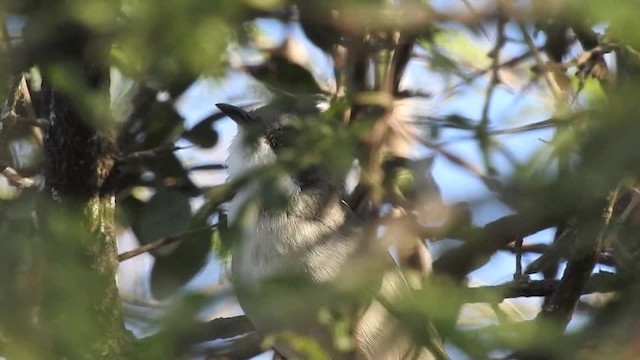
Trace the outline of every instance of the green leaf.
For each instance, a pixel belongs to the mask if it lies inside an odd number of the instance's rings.
[[[292,93],[305,94],[303,93],[313,94],[322,92],[310,71],[299,65],[289,62],[288,60],[278,56],[273,56],[267,64],[253,69],[252,74],[260,81],[276,89],[285,90]]]
[[[157,193],[149,200],[142,209],[139,220],[139,225],[136,234],[137,238],[143,245],[166,237],[182,233],[189,228],[191,216],[191,211],[188,197],[180,192],[168,189],[159,189]],[[166,250],[161,249],[160,253]]]
[[[148,114],[144,120],[145,123],[143,129],[145,136],[142,148],[147,149],[157,147],[175,141],[178,137],[182,130],[183,124],[183,120],[170,103],[162,102],[154,102],[149,110]]]
[[[144,244],[161,239],[171,237],[178,237],[177,241],[172,244],[162,247],[155,251],[151,252],[155,259],[150,278],[150,285],[153,296],[157,298],[164,298],[171,295],[193,277],[204,266],[211,247],[211,239],[213,230],[208,227],[207,218],[203,217],[192,218],[188,196],[180,192],[168,189],[160,189],[142,208],[136,226],[132,226],[140,242]]]
[[[150,283],[152,295],[156,298],[165,298],[173,294],[178,289],[185,284],[204,267],[211,249],[211,239],[213,230],[208,229],[193,230],[184,235],[181,240],[177,243],[177,247],[169,254],[162,256],[156,256],[156,260],[151,272]],[[194,229],[198,225],[194,225]]]

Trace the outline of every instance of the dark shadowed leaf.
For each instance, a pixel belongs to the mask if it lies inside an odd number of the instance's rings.
[[[203,224],[193,226],[193,230],[184,235],[176,248],[166,255],[156,255],[156,260],[152,269],[151,274],[150,283],[152,295],[156,298],[165,298],[171,295],[178,289],[185,284],[196,274],[203,268],[206,263],[211,247],[212,230],[208,229],[202,229]]]
[[[217,143],[219,137],[217,131],[213,127],[214,123],[220,119],[225,117],[227,115],[220,113],[215,113],[201,121],[192,128],[184,133],[183,132],[183,137],[194,144],[204,148],[213,148]]]
[[[169,142],[173,142],[178,136],[182,129],[183,119],[176,111],[171,104],[164,102],[165,103],[155,102],[151,108],[146,119],[144,128],[145,132],[145,136],[142,148],[147,149],[156,147]]]
[[[274,56],[265,64],[248,69],[258,80],[276,89],[286,89],[286,91],[294,93],[319,93],[322,91],[309,71],[301,66],[290,62],[288,60],[278,56]]]
[[[116,218],[117,224],[130,227],[136,236],[139,238],[140,226],[140,221],[139,221],[142,211],[146,204],[145,202],[131,195],[127,195],[122,198],[118,198],[117,201],[118,206],[116,210]]]
[[[188,196],[180,192],[169,189],[160,189],[148,202],[144,203],[130,197],[121,204],[126,207],[130,215],[128,219],[139,241],[143,244],[170,237],[179,237],[179,241],[151,252],[155,259],[151,274],[151,288],[153,296],[157,298],[164,298],[172,294],[196,274],[204,265],[211,246],[212,229],[208,229],[205,221],[192,219]],[[139,208],[139,214],[134,213]]]
[[[132,99],[133,112],[119,130],[118,137],[118,145],[121,151],[128,153],[141,150],[154,148],[175,141],[180,135],[183,129],[183,119],[176,111],[171,103],[157,101],[157,90],[144,85]]]
[[[188,230],[191,216],[191,211],[188,197],[181,193],[173,190],[165,189],[159,189],[157,193],[147,202],[141,210],[137,235],[138,239],[143,245],[163,238],[181,233]],[[160,249],[158,254],[163,254],[168,249]]]

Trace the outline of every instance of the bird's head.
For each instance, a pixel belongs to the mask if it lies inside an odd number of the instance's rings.
[[[231,178],[236,178],[253,169],[274,163],[279,156],[286,157],[295,162],[299,160],[298,156],[304,155],[306,149],[300,143],[305,133],[305,121],[318,118],[319,111],[315,102],[296,102],[279,100],[251,112],[229,104],[215,104],[218,108],[238,125],[238,131],[231,144],[227,161],[228,170]],[[306,169],[298,169],[293,177],[296,182],[303,181],[314,181],[314,171],[310,172]]]
[[[237,124],[237,134],[233,139],[229,151],[227,162],[229,173],[232,178],[240,176],[248,171],[262,166],[271,164],[276,161],[278,153],[282,150],[291,146],[295,138],[296,127],[291,123],[291,114],[277,112],[272,107],[268,106],[252,111],[248,111],[229,104],[216,104],[217,107]]]

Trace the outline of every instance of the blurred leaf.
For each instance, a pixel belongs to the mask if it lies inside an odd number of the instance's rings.
[[[0,163],[5,162],[15,169],[23,176],[31,176],[37,174],[41,169],[43,158],[42,147],[41,149],[40,131],[22,122],[18,122],[0,134]]]
[[[127,27],[119,34],[116,44],[125,73],[139,80],[151,81],[160,88],[170,90],[175,87],[177,79],[180,84],[201,74],[218,75],[222,73],[225,60],[227,42],[232,36],[232,29],[239,24],[245,9],[241,2],[226,0],[213,2],[201,0],[168,0],[163,6],[143,1],[128,1],[125,12]],[[172,91],[172,95],[176,96],[178,91]]]
[[[177,243],[177,247],[168,254],[160,256],[156,255],[154,264],[151,272],[150,285],[152,294],[156,298],[164,298],[174,294],[176,290],[183,286],[206,265],[206,261],[211,249],[211,241],[213,230],[207,229],[198,230],[204,224],[195,224],[191,226],[194,230],[183,236],[181,241]]]
[[[173,190],[165,189],[159,189],[155,195],[145,204],[141,211],[138,228],[134,230],[138,239],[143,245],[163,238],[181,233],[187,230],[189,226],[191,215],[191,211],[188,197],[181,193]],[[167,249],[160,249],[158,253],[152,253],[155,255],[166,253]]]
[[[340,42],[342,35],[333,23],[333,18],[335,9],[339,3],[333,0],[320,2],[316,1],[295,1],[299,11],[300,24],[303,29],[306,36],[315,46],[328,53]]]
[[[460,129],[467,130],[474,129],[477,127],[474,120],[468,118],[457,114],[446,115],[441,121],[442,126],[456,129]]]
[[[432,48],[430,53],[431,57],[430,58],[429,67],[435,71],[445,73],[450,73],[459,74],[459,75],[463,73],[461,69],[458,65],[455,60],[454,60],[443,52],[435,48]]]
[[[310,71],[297,64],[292,63],[280,56],[273,56],[267,63],[253,68],[249,68],[250,72],[259,80],[267,85],[272,87],[277,90],[285,90],[288,92],[299,94],[314,94],[321,93],[322,91],[310,72]]]
[[[201,190],[190,180],[189,173],[184,167],[183,163],[179,160],[174,152],[166,151],[161,151],[156,156],[139,162],[133,162],[122,167],[118,183],[118,187],[119,191],[127,191],[133,187],[138,186],[144,186],[158,188],[170,188],[183,193],[191,197],[201,195]]]
[[[117,224],[130,227],[136,236],[140,228],[140,216],[145,205],[145,202],[130,194],[122,197],[117,198],[116,219]]]
[[[286,1],[284,0],[242,0],[248,5],[263,10],[270,10],[281,7],[281,6],[285,5]]]
[[[37,355],[40,349],[33,339],[36,328],[32,320],[36,314],[42,295],[42,280],[40,250],[39,245],[41,241],[34,215],[36,200],[40,195],[37,191],[24,192],[14,199],[0,201],[0,260],[0,335],[3,343],[2,356],[20,358],[40,358],[41,354]]]
[[[427,38],[420,39],[419,42],[428,52],[427,57],[427,65],[433,70],[442,74],[447,78],[455,75],[463,79],[467,80],[470,73],[486,68],[490,65],[490,59],[487,55],[488,49],[483,47],[471,38],[465,33],[460,30],[444,29],[439,29],[434,35]]]
[[[189,196],[196,196],[201,194],[200,190],[191,180],[187,171],[184,167],[182,162],[179,160],[174,152],[166,153],[153,159],[148,166],[148,170],[153,172],[155,175],[154,183],[160,187],[167,187],[182,191]]]
[[[0,218],[7,220],[28,220],[33,221],[34,213],[36,209],[37,202],[41,195],[37,190],[27,190],[21,192],[17,198],[10,200],[0,202]]]
[[[299,353],[304,355],[306,359],[313,360],[330,360],[330,358],[324,350],[314,339],[291,332],[284,332],[265,339],[265,344],[269,347],[273,346],[277,342],[283,342]]]
[[[142,244],[171,236],[180,236],[180,241],[151,252],[155,259],[151,274],[150,283],[152,294],[157,298],[164,298],[172,294],[196,274],[205,265],[211,246],[212,230],[207,228],[206,219],[192,219],[189,198],[183,193],[168,189],[161,189],[143,206],[139,219],[139,225],[133,230]]]
[[[168,143],[172,143],[179,137],[183,130],[184,119],[180,116],[170,102],[161,102],[157,100],[158,90],[146,85],[139,85],[139,88],[130,100],[132,104],[123,104],[132,107],[130,116],[118,130],[117,140],[120,150],[125,154],[141,150],[152,149]]]
[[[177,139],[182,130],[183,120],[170,103],[166,102],[155,102],[149,110],[143,126],[140,132],[144,137],[142,149],[149,149],[157,147],[167,143],[171,143]]]
[[[218,143],[218,133],[213,126],[215,122],[226,116],[226,114],[220,113],[216,113],[209,116],[181,135],[194,144],[204,148],[212,148]]]

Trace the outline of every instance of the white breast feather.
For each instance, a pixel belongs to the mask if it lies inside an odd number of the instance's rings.
[[[268,214],[256,210],[245,213],[243,218],[244,238],[234,247],[232,265],[234,280],[248,284],[255,283],[271,276],[292,270],[299,270],[301,261],[294,262],[292,254],[317,239],[335,231],[344,223],[345,215],[338,203],[327,210],[327,221],[310,221],[299,217],[291,216],[286,212],[272,212]],[[260,139],[255,148],[250,148],[243,144],[242,131],[241,128],[231,144],[227,162],[230,178],[238,178],[257,167],[273,163],[277,157],[264,139]],[[335,244],[332,250],[325,246],[308,253],[306,259],[297,259],[303,261],[311,277],[317,281],[326,281],[334,275],[344,260],[343,256],[329,256],[328,251],[346,255],[352,244]],[[229,206],[229,220],[231,224],[239,220],[240,213],[249,200],[257,196],[257,183],[251,182],[235,195]],[[299,201],[305,207],[304,195],[298,185],[289,177],[284,177],[278,181],[278,189],[273,191],[282,191],[294,202]]]

